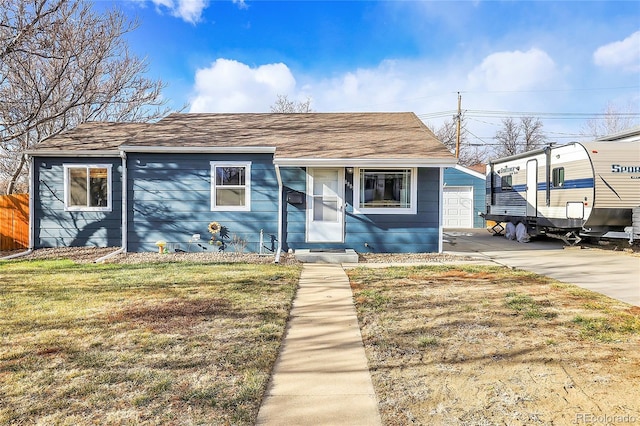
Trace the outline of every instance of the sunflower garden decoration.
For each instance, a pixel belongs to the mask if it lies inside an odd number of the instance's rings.
[[[229,232],[227,227],[220,225],[220,223],[214,221],[208,224],[208,230],[212,235],[209,244],[212,245],[217,246],[219,251],[223,251],[226,249],[227,245],[224,240],[229,238]]]

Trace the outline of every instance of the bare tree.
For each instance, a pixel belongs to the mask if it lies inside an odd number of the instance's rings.
[[[431,126],[433,132],[440,141],[448,148],[450,152],[454,153],[456,148],[457,140],[457,133],[456,122],[453,120],[447,120],[438,128],[434,128]],[[465,128],[461,126],[461,143],[466,140],[467,133]]]
[[[308,113],[312,112],[311,105],[311,98],[307,97],[306,101],[293,101],[289,100],[287,95],[277,95],[277,100],[270,108],[272,113]]]
[[[542,130],[543,124],[539,119],[528,116],[521,118],[520,125],[522,133],[522,150],[525,152],[541,147],[546,143],[547,139]]]
[[[640,117],[637,106],[635,108],[630,103],[628,107],[622,110],[611,103],[608,103],[601,118],[588,119],[583,126],[581,132],[585,136],[590,137],[594,139],[628,129],[637,125],[640,123],[639,117]]]
[[[466,127],[466,123],[463,116],[461,123],[460,142],[460,147],[458,161],[461,165],[471,166],[483,163],[486,159],[485,147],[472,145],[469,141],[469,133]],[[457,143],[457,128],[455,118],[444,122],[439,128],[432,129],[437,138],[453,153],[455,152]]]
[[[90,2],[83,0],[0,0],[0,172],[8,175],[7,193],[11,193],[24,171],[25,161],[22,153],[53,136],[87,121],[116,121],[143,122],[155,120],[167,114],[161,94],[164,83],[143,77],[147,69],[147,62],[130,54],[123,36],[137,28],[137,23],[128,21],[122,12],[115,9],[101,14],[94,11]]]
[[[497,131],[495,138],[497,145],[495,154],[499,157],[504,157],[529,151],[540,147],[545,144],[547,139],[542,130],[543,124],[539,119],[531,117],[522,117],[518,124],[511,116],[502,120],[502,128]]]

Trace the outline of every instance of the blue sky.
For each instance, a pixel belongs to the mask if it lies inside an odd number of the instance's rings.
[[[640,113],[640,2],[516,1],[281,1],[134,0],[102,1],[96,7],[118,7],[131,17],[140,19],[140,27],[128,36],[132,52],[149,60],[149,75],[170,84],[164,92],[172,107],[195,112],[268,112],[279,94],[300,102],[310,98],[312,110],[319,112],[380,111],[412,111],[434,128],[451,117],[457,105],[457,91],[462,93],[462,104],[473,139],[490,143],[503,117],[523,112],[538,113],[551,140],[577,139],[589,114],[603,113],[608,106],[619,111]]]

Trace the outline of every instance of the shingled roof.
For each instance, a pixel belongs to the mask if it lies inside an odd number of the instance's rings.
[[[175,113],[153,124],[88,123],[41,145],[38,149],[47,150],[58,149],[69,151],[94,149],[105,150],[117,148],[126,151],[155,151],[206,150],[215,148],[219,152],[241,148],[245,150],[271,148],[275,151],[275,161],[303,159],[354,159],[371,160],[406,159],[455,160],[449,151],[413,113],[316,113],[294,114],[257,113],[212,114],[206,113]]]
[[[33,152],[43,151],[108,151],[112,150],[117,152],[120,146],[127,141],[132,139],[138,133],[152,125],[147,123],[125,123],[103,122],[88,122],[82,124],[71,130],[60,134],[41,143]]]

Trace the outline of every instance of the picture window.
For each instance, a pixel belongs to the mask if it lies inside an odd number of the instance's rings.
[[[358,169],[355,175],[354,199],[356,211],[361,213],[380,214],[416,214],[417,185],[416,183],[417,175],[417,169]]]

